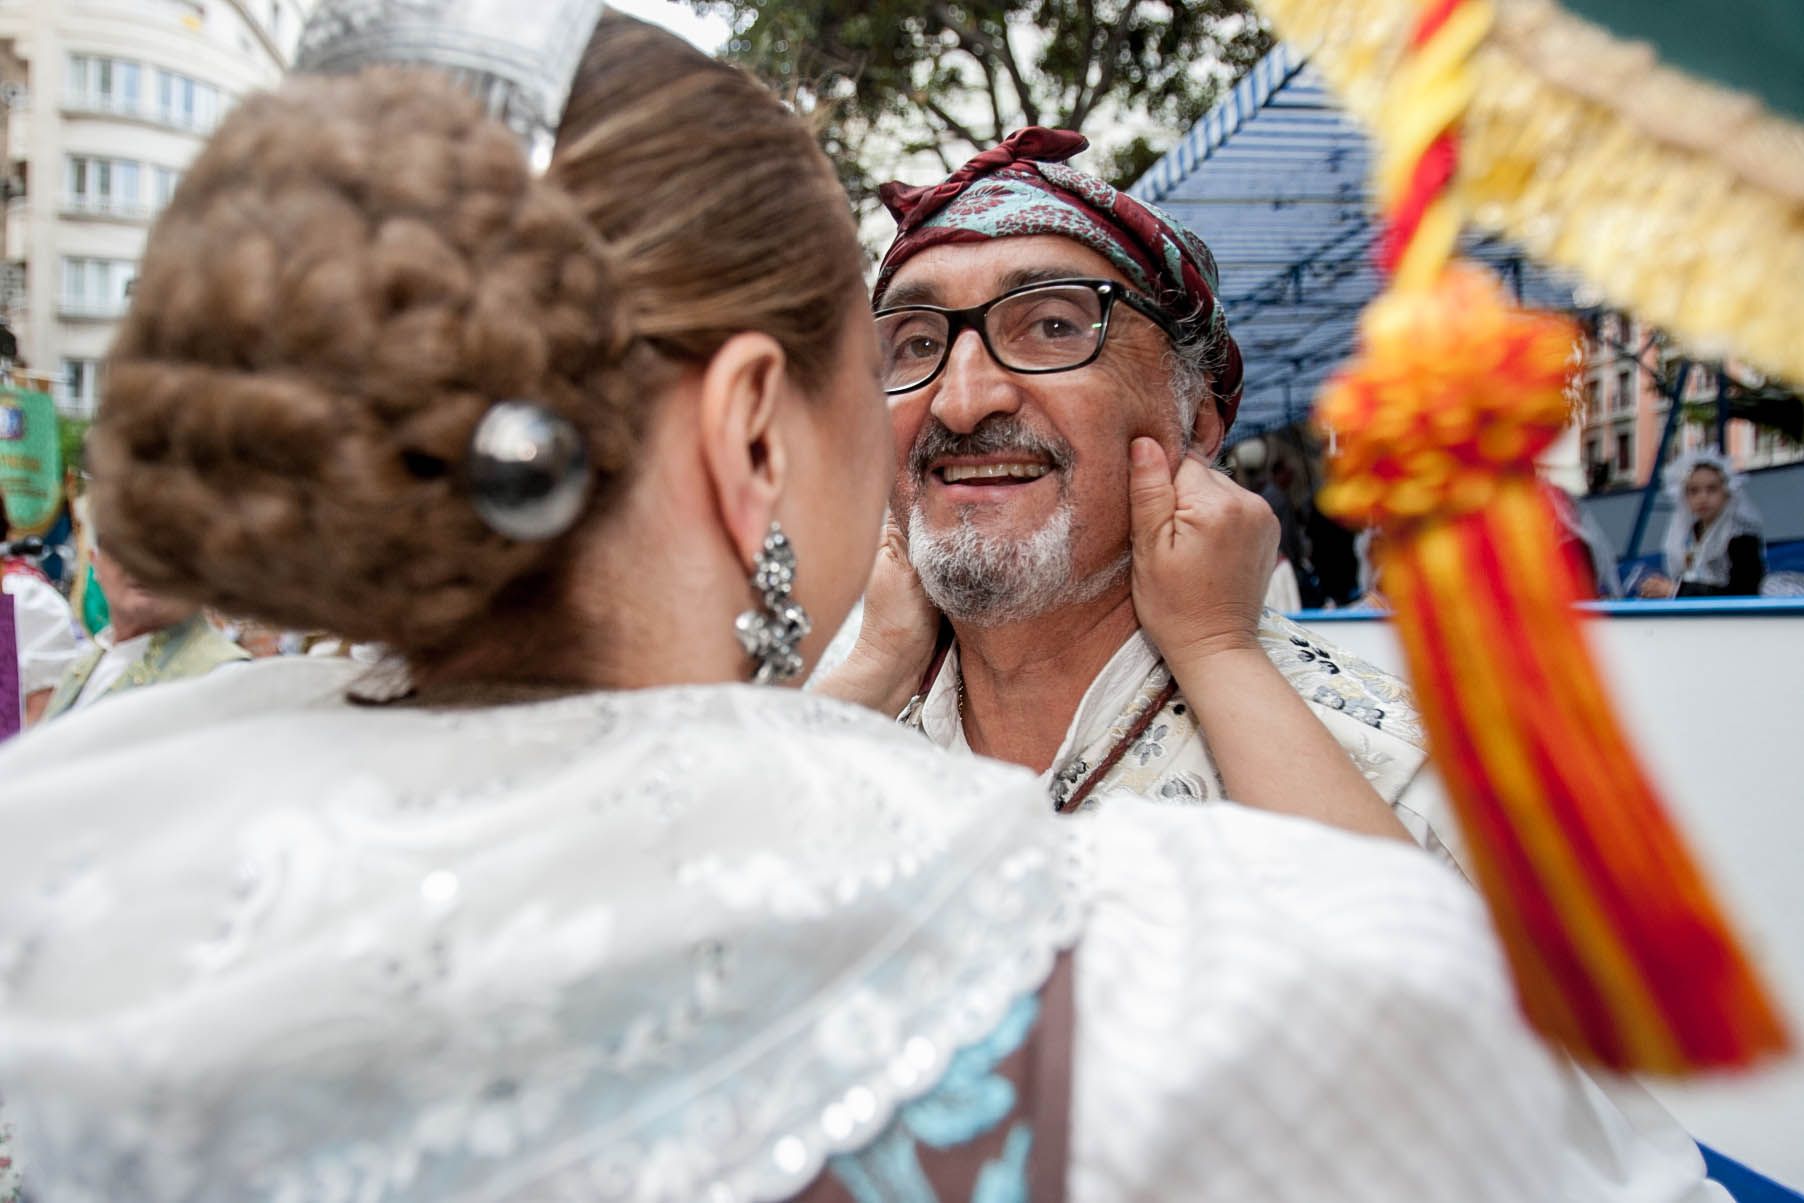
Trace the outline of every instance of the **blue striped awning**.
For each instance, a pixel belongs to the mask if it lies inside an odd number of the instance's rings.
[[[1383,285],[1372,259],[1379,228],[1368,191],[1372,152],[1368,136],[1341,107],[1309,64],[1280,44],[1129,190],[1133,195],[1161,206],[1203,237],[1217,258],[1228,319],[1246,360],[1246,391],[1234,438],[1288,425],[1305,417],[1321,382],[1353,350],[1357,314]],[[1573,308],[1572,283],[1527,261],[1519,250],[1496,238],[1471,234],[1463,247],[1468,256],[1491,264],[1529,303],[1555,309]]]

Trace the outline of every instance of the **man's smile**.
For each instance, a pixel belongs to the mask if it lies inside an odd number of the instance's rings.
[[[983,456],[939,456],[928,466],[928,472],[944,483],[987,482],[1004,483],[1035,480],[1051,471],[1054,465],[1039,456],[993,455]]]
[[[1051,487],[1057,488],[1057,475],[1054,464],[1049,458],[1037,454],[1015,451],[972,456],[949,455],[936,457],[928,464],[924,477],[926,491],[955,504],[978,502],[998,502],[1038,490],[1033,487],[1042,480],[1051,479]]]

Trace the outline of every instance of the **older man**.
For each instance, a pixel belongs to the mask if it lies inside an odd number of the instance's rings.
[[[1250,682],[1227,698],[1183,696],[1141,628],[1132,600],[1128,446],[1137,435],[1155,438],[1171,457],[1216,455],[1238,404],[1241,362],[1215,295],[1215,265],[1206,247],[1190,231],[1062,162],[1085,144],[1077,134],[1031,128],[930,189],[885,188],[901,229],[882,266],[875,297],[900,461],[892,504],[921,583],[958,636],[915,717],[932,738],[1030,766],[1045,775],[1054,803],[1074,810],[1107,786],[1180,801],[1223,797],[1217,742],[1241,730],[1205,730],[1209,712],[1230,713]],[[1271,681],[1283,675],[1420,841],[1438,845],[1440,794],[1408,797],[1423,761],[1421,732],[1400,683],[1271,615],[1258,631]]]
[[[922,586],[957,637],[906,715],[938,743],[1007,759],[1041,772],[1054,807],[1078,810],[1113,789],[1185,803],[1248,798],[1247,781],[1281,808],[1380,835],[1391,822],[1381,806],[1322,814],[1303,790],[1270,789],[1289,772],[1285,745],[1309,723],[1324,724],[1413,837],[1453,860],[1459,845],[1442,794],[1424,770],[1423,733],[1402,683],[1270,613],[1255,636],[1212,661],[1217,670],[1180,688],[1143,629],[1134,599],[1173,591],[1138,588],[1134,540],[1148,537],[1137,511],[1162,474],[1146,465],[1146,438],[1163,448],[1165,476],[1184,454],[1214,459],[1240,400],[1241,360],[1216,294],[1216,265],[1202,241],[1173,220],[1064,162],[1086,144],[1079,134],[1035,128],[1021,131],[934,186],[882,190],[900,229],[882,265],[873,297],[900,463],[891,508]],[[1631,1082],[1609,1082],[1609,1097],[1573,1069],[1566,1121],[1573,1142],[1568,1199],[1672,1200],[1721,1199],[1702,1179],[1702,1160],[1677,1126]],[[1232,512],[1236,489],[1193,496],[1192,507]],[[1206,616],[1216,584],[1196,581],[1192,609]]]
[[[47,720],[134,688],[203,675],[221,665],[250,658],[246,652],[211,628],[198,606],[148,591],[95,543],[92,562],[110,607],[111,625],[101,633],[101,645],[75,662],[55,689],[43,716]]]

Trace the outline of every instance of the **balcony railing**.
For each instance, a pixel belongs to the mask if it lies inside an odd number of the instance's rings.
[[[150,111],[135,96],[77,88],[67,93],[65,99],[65,108],[72,111],[146,119],[152,119]]]
[[[92,394],[84,395],[73,392],[65,386],[58,389],[55,396],[55,406],[60,415],[74,420],[91,421],[97,413],[98,398]]]
[[[152,207],[141,202],[112,197],[83,194],[65,194],[62,199],[62,212],[71,216],[110,218],[125,220],[147,220],[154,212]]]
[[[171,128],[203,134],[210,134],[218,124],[219,116],[189,112],[172,107],[157,106],[150,115],[150,119]]]
[[[201,134],[210,134],[218,123],[218,115],[193,112],[178,107],[143,103],[137,97],[76,89],[65,96],[65,109],[72,112],[115,116],[152,122],[169,128]]]
[[[57,307],[59,316],[70,319],[83,320],[113,320],[123,317],[129,302],[124,299],[105,299],[81,296],[64,296],[59,298]]]

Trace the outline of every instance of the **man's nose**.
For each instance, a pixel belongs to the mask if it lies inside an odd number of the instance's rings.
[[[1019,378],[992,359],[977,330],[968,329],[961,332],[951,347],[929,408],[934,417],[955,434],[969,434],[985,419],[996,413],[1015,413],[1021,406]]]

